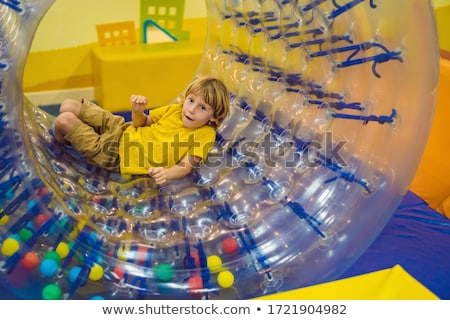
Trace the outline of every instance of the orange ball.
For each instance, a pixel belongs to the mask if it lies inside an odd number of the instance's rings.
[[[239,247],[237,240],[231,237],[229,237],[225,239],[224,240],[222,243],[222,247],[224,252],[228,254],[232,254],[238,251]]]
[[[35,268],[39,265],[40,261],[38,254],[34,252],[30,251],[24,255],[20,261],[21,265],[26,269],[31,270]]]

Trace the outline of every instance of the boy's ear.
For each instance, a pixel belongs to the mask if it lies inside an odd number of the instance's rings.
[[[217,118],[213,116],[211,116],[209,120],[209,122],[212,122],[217,124]]]

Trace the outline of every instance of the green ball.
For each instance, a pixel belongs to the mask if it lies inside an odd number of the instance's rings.
[[[25,242],[30,238],[33,236],[33,232],[30,230],[26,228],[21,228],[23,229],[19,230],[18,234],[20,238],[23,242]]]
[[[62,295],[62,291],[61,290],[58,286],[54,284],[50,284],[50,285],[45,286],[43,290],[42,291],[42,298],[45,300],[60,300]]]
[[[161,281],[162,281],[166,282],[171,280],[173,274],[173,270],[171,266],[168,264],[160,264],[155,267],[154,270],[156,277]]]
[[[49,251],[44,255],[44,259],[51,259],[55,261],[59,264],[61,262],[61,258],[59,254],[55,251]]]

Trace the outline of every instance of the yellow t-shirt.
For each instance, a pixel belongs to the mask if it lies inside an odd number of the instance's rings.
[[[206,125],[199,128],[187,128],[183,126],[181,116],[182,108],[182,104],[172,104],[167,106],[162,107],[152,110],[149,115],[153,122],[150,126],[139,127],[129,126],[127,127],[121,137],[119,153],[120,157],[120,169],[122,174],[147,174],[150,167],[157,167],[162,166],[167,168],[175,165],[187,154],[197,156],[205,160],[215,140],[215,129]]]

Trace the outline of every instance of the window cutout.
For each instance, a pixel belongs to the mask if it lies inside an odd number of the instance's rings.
[[[177,7],[170,7],[169,11],[169,15],[172,16],[176,16],[177,14]]]
[[[155,6],[149,6],[148,9],[148,15],[155,15],[156,11],[156,10]]]
[[[159,15],[163,15],[162,16],[167,14],[166,9],[166,7],[160,7],[159,10]]]

